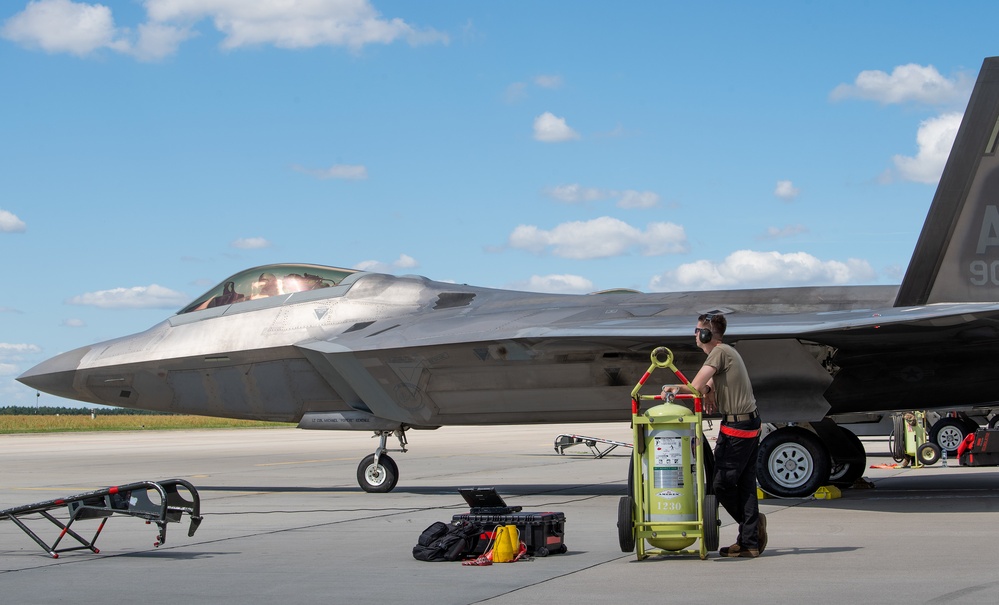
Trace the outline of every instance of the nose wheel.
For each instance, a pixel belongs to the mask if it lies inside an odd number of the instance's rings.
[[[392,458],[384,454],[377,458],[374,453],[364,458],[360,463],[357,470],[357,479],[360,486],[364,491],[371,493],[385,493],[390,491],[397,485],[399,473],[397,465]]]
[[[366,456],[359,464],[356,475],[359,486],[365,491],[371,493],[386,493],[392,491],[398,482],[399,474],[398,466],[392,458],[386,454],[388,436],[393,434],[399,439],[400,449],[391,451],[407,452],[406,442],[405,427],[394,431],[376,431],[374,436],[379,438],[379,445],[374,454]]]

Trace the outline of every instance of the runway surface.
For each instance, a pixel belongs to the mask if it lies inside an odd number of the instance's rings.
[[[758,559],[659,558],[641,561],[619,549],[616,525],[618,500],[625,494],[629,450],[620,448],[601,460],[579,446],[557,455],[552,442],[562,432],[631,441],[628,424],[445,428],[430,432],[410,431],[410,452],[392,454],[400,468],[400,485],[390,494],[367,494],[356,485],[356,464],[378,444],[369,434],[273,429],[92,433],[0,436],[0,509],[136,481],[181,478],[192,482],[200,491],[204,521],[194,538],[187,537],[187,522],[170,524],[166,544],[154,549],[155,527],[132,517],[111,517],[97,544],[102,552],[75,551],[53,560],[11,522],[0,520],[0,600],[14,604],[138,602],[147,605],[186,603],[405,603],[468,604],[669,602],[674,603],[990,603],[999,592],[995,570],[999,495],[999,468],[928,467],[921,469],[869,469],[865,475],[874,488],[848,490],[837,500],[761,500],[771,530],[768,550]],[[410,552],[423,528],[467,510],[458,488],[489,485],[526,511],[561,511],[566,515],[566,554],[486,567],[416,561]],[[889,462],[887,440],[864,438],[871,464]],[[721,544],[728,545],[736,537],[731,520],[722,512]],[[32,524],[48,540],[55,539],[55,526]],[[74,529],[96,528],[96,521],[80,521]]]

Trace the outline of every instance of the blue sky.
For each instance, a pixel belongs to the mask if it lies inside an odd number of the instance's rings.
[[[655,291],[835,284],[896,284],[902,277],[982,60],[999,52],[994,40],[999,7],[995,2],[760,3],[628,2],[413,2],[370,0],[132,0],[94,4],[65,0],[15,1],[0,7],[0,267],[0,405],[33,405],[36,393],[13,378],[44,358],[87,344],[139,331],[165,318],[226,277],[249,267],[278,262],[303,262],[382,271],[492,287],[575,293],[621,287]],[[42,404],[67,403],[42,394]]]

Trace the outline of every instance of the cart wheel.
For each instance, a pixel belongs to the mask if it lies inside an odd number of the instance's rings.
[[[550,553],[550,552],[547,547],[543,546],[540,546],[535,552],[535,556],[540,557],[547,557]]]
[[[631,495],[620,498],[618,512],[618,528],[619,542],[622,552],[629,553],[634,551],[636,545],[634,529],[634,501]]]
[[[720,524],[718,516],[718,506],[717,496],[713,494],[707,494],[704,498],[704,511],[703,518],[704,522],[703,533],[703,538],[707,551],[715,551],[719,548],[720,534]]]
[[[941,453],[940,447],[935,444],[927,442],[921,445],[917,448],[917,455],[920,462],[925,465],[933,465],[940,459]]]
[[[567,547],[564,543],[557,549],[556,554],[564,554],[569,551]]]

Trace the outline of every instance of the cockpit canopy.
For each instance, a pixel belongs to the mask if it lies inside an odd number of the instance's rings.
[[[354,270],[307,264],[278,264],[253,268],[231,276],[198,298],[178,313],[182,314],[213,307],[226,305],[278,295],[319,289],[337,285],[348,276],[359,272]]]

